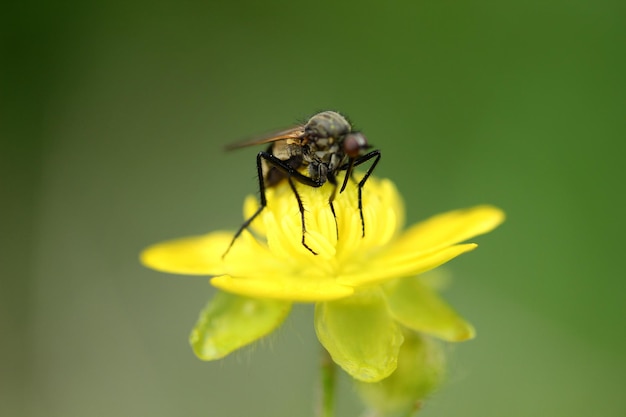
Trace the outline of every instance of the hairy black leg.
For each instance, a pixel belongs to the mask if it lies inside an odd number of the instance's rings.
[[[262,211],[267,206],[265,180],[263,174],[262,160],[265,160],[267,163],[285,173],[298,202],[301,214],[302,226],[303,230],[302,243],[306,248],[314,254],[316,254],[312,249],[305,244],[304,234],[306,230],[304,220],[304,208],[300,197],[295,188],[292,179],[309,186],[315,187],[319,187],[324,184],[301,173],[275,156],[267,152],[260,152],[257,156],[257,175],[259,183],[260,199],[260,205],[256,212],[242,224],[235,234],[222,258],[226,256],[232,247],[237,238],[243,233],[243,230],[247,229],[254,220]]]
[[[261,160],[265,152],[260,152],[257,156],[257,175],[259,184],[260,198],[260,203],[259,207],[253,215],[245,221],[239,228],[233,237],[228,247],[222,256],[223,259],[226,256],[232,247],[237,238],[242,234],[245,229],[247,229],[254,219],[260,214],[267,204],[265,190],[265,184],[264,180],[262,164]]]
[[[340,192],[341,193],[343,192],[347,185],[348,181],[352,176],[355,160],[354,158],[350,158],[348,164],[346,164],[340,167],[339,170],[344,170],[346,171],[346,175],[344,176],[344,180],[341,187]]]
[[[301,198],[293,182],[291,177],[288,177],[288,181],[291,188],[296,198],[300,212],[302,229],[302,238],[301,242],[304,247],[309,250],[312,254],[317,255],[317,253],[306,244],[305,239],[306,230],[305,221],[305,211],[303,203]]]
[[[351,177],[354,168],[372,159],[375,159],[367,170],[365,174],[358,184],[358,205],[362,229],[362,238],[365,234],[365,226],[363,214],[362,195],[362,189],[368,179],[372,173],[381,158],[381,154],[379,150],[375,150],[353,160],[351,160],[346,164],[343,165],[338,169],[347,171],[344,180],[342,188],[340,192],[344,189],[349,177]]]
[[[336,196],[336,194],[338,186],[335,178],[333,174],[328,176],[328,180],[333,186],[333,190],[329,198],[329,205],[335,222],[336,230],[336,235],[337,239],[339,238],[338,233],[338,226],[336,214],[333,202]]]

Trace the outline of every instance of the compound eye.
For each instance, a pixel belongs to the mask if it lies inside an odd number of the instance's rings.
[[[367,149],[369,146],[367,140],[363,134],[356,132],[358,133],[350,133],[346,135],[343,145],[345,154],[350,158],[354,158],[358,157],[363,149]]]

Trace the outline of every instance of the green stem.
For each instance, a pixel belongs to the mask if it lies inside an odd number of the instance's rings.
[[[334,417],[334,400],[336,380],[336,366],[326,349],[323,350],[320,367],[321,369],[321,395],[319,411],[319,417]]]

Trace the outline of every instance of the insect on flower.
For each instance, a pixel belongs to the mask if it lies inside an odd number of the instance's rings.
[[[236,240],[261,212],[267,204],[265,188],[274,186],[284,180],[288,181],[298,203],[302,227],[302,245],[313,254],[318,254],[306,242],[305,207],[295,185],[294,180],[305,185],[318,188],[328,182],[334,186],[333,190],[329,198],[329,205],[336,223],[335,211],[333,203],[338,187],[337,174],[342,171],[346,171],[339,193],[343,192],[353,172],[354,168],[368,161],[374,160],[358,184],[358,206],[361,222],[362,236],[366,235],[362,206],[362,189],[381,157],[380,150],[368,151],[371,147],[362,133],[353,131],[350,123],[339,113],[332,111],[325,111],[314,115],[306,123],[262,138],[227,146],[227,150],[262,144],[270,144],[266,150],[259,152],[256,159],[260,196],[260,205],[256,212],[240,226],[223,256],[227,254]]]

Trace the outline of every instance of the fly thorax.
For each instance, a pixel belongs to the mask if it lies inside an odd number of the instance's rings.
[[[315,115],[309,120],[305,126],[305,134],[309,137],[321,138],[336,137],[340,137],[350,132],[352,127],[344,117],[337,113],[332,111],[325,111]]]
[[[311,150],[316,153],[332,151],[333,147],[336,145],[334,137],[323,137],[321,138],[315,138],[311,143]]]
[[[323,139],[316,139],[314,143],[311,143],[310,149],[312,154],[320,160],[327,162],[333,153],[341,152],[341,147],[338,142],[333,138],[325,138]]]

